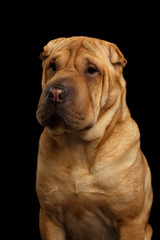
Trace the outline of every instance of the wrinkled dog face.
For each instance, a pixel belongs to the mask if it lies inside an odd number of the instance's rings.
[[[116,71],[112,64],[123,67],[126,63],[126,61],[116,46],[107,42],[96,39],[81,37],[73,37],[71,38],[62,38],[50,41],[44,48],[44,52],[41,54],[43,61],[42,93],[39,102],[37,112],[37,119],[42,126],[52,128],[61,128],[74,131],[80,131],[88,129],[94,126],[101,110],[107,103],[109,92],[109,83],[110,75],[115,74],[115,80],[116,78]],[[104,47],[105,49],[105,56],[104,53]],[[111,69],[111,74],[109,69]]]

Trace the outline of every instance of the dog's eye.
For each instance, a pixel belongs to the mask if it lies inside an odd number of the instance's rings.
[[[89,68],[88,66],[87,73],[92,74],[96,73],[97,72],[99,71],[95,68],[97,67],[90,66]]]
[[[55,71],[56,73],[56,66],[54,61],[50,63],[50,67],[54,73]]]

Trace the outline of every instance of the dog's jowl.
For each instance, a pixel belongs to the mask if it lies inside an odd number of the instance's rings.
[[[151,176],[149,167],[140,147],[140,133],[137,125],[131,117],[130,112],[126,104],[126,83],[123,77],[123,69],[127,62],[117,46],[106,41],[85,37],[72,37],[52,40],[44,47],[44,51],[41,55],[43,68],[42,81],[42,91],[37,110],[37,119],[44,128],[40,138],[38,155],[36,189],[40,205],[40,231],[42,240],[142,240],[150,240],[152,235],[152,229],[148,222],[153,197],[151,183]]]

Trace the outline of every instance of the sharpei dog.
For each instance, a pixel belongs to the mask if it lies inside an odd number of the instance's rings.
[[[123,68],[127,62],[117,46],[112,43],[98,39],[80,36],[81,37],[61,38],[49,41],[41,54],[43,70],[42,79],[42,90],[36,115],[39,122],[44,128],[40,138],[38,155],[36,189],[40,205],[40,231],[42,240],[150,240],[152,235],[152,229],[148,222],[153,197],[151,183],[151,176],[149,167],[140,147],[140,133],[137,125],[132,118],[126,103],[126,83],[123,77]]]

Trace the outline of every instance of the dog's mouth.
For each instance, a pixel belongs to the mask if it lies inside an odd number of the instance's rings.
[[[79,132],[88,130],[94,126],[94,122],[90,121],[88,121],[87,117],[87,113],[83,112],[81,112],[78,110],[74,108],[69,104],[57,105],[45,102],[44,104],[40,104],[40,105],[37,111],[37,118],[40,124],[44,127],[49,127],[49,128],[54,130],[62,128],[67,131],[70,131]]]
[[[63,112],[63,116],[55,111],[55,112],[50,118],[50,125],[49,123],[48,127],[54,129],[63,128],[67,130],[65,131],[74,131],[79,132],[86,131],[92,128],[93,126],[93,124],[88,124],[86,127],[86,124],[82,121],[84,121],[84,117],[77,119],[77,117],[72,115],[73,116],[71,116],[64,111]]]
[[[50,127],[55,129],[56,128],[62,126],[67,130],[73,130],[77,131],[82,130],[82,129],[81,125],[82,123],[79,119],[79,122],[72,114],[72,116],[67,113],[67,111],[63,111],[62,113],[57,113],[55,110],[55,113],[51,116],[50,121]]]

